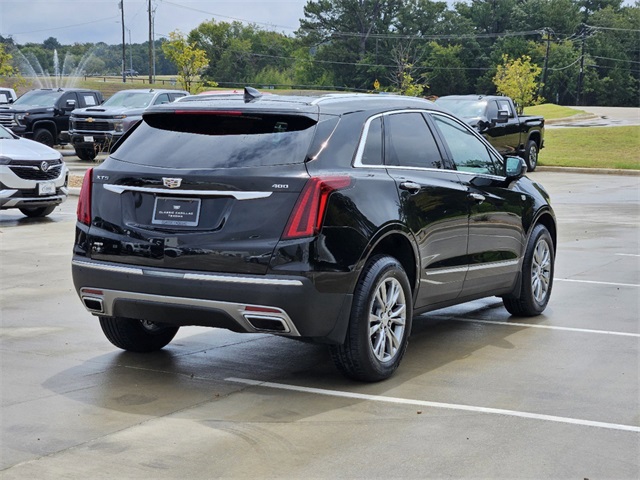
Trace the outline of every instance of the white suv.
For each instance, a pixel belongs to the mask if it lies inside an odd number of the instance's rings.
[[[18,208],[22,213],[30,217],[43,217],[49,214],[68,197],[68,170],[62,159],[62,155],[57,151],[40,143],[19,137],[0,125],[0,209]]]

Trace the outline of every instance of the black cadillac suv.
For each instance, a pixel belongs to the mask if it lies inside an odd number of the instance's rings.
[[[244,94],[152,107],[101,165],[87,172],[80,195],[72,268],[75,287],[86,308],[97,317],[106,336],[115,346],[132,351],[153,351],[168,345],[180,326],[195,325],[224,328],[239,332],[263,332],[328,344],[339,371],[352,378],[374,382],[391,376],[406,351],[413,315],[483,297],[500,296],[510,314],[534,316],[544,311],[551,294],[556,243],[556,221],[544,188],[524,176],[526,165],[519,157],[504,158],[466,124],[424,99],[387,95],[338,94],[315,97],[264,95],[247,87]]]

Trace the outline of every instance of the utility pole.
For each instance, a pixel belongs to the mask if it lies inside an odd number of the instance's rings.
[[[551,36],[555,33],[549,28],[546,28],[543,30],[546,34],[546,50],[544,62],[542,84],[539,92],[539,96],[545,97],[545,94],[547,90],[546,84],[547,82],[548,62],[550,49]]]
[[[581,57],[579,75],[577,89],[576,101],[576,105],[581,105],[581,100],[582,92],[584,77],[584,69],[585,51],[586,31],[586,27],[584,24],[582,27],[582,38]]]
[[[126,63],[126,51],[125,34],[124,11],[124,0],[120,0],[120,4],[119,4],[121,12],[122,34],[122,79],[123,83],[126,83],[125,65]]]
[[[153,70],[153,40],[152,35],[153,37],[152,18],[152,11],[151,0],[148,0],[148,10],[149,32],[149,49],[148,54],[149,70],[149,74],[148,78],[149,80],[149,84],[153,83],[153,77],[155,72]]]

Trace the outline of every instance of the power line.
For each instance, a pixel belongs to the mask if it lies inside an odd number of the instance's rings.
[[[640,61],[636,61],[623,59],[619,59],[606,57],[595,56],[591,56],[591,58],[614,61],[625,62],[629,63],[640,64]]]
[[[591,29],[602,30],[623,31],[636,32],[640,32],[640,29],[626,29],[620,28],[606,27],[596,26],[586,25],[584,26]]]
[[[75,27],[104,22],[110,20],[119,18],[119,15],[109,17],[100,19],[82,23],[50,28],[31,31],[23,32],[8,33],[8,35],[22,35],[58,30]]]

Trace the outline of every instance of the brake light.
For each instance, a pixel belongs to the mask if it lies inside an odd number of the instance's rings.
[[[284,231],[283,239],[288,239],[301,238],[315,235],[319,232],[322,224],[329,196],[332,192],[349,187],[352,182],[351,177],[345,176],[337,176],[333,177],[313,177],[308,180],[303,189],[290,216]]]
[[[89,226],[91,222],[91,201],[92,179],[93,168],[89,168],[85,173],[79,197],[77,209],[77,221]]]

